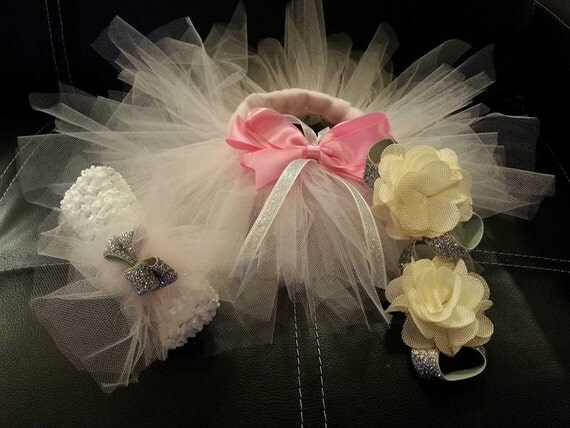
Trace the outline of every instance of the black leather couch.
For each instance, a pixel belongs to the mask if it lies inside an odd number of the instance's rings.
[[[448,38],[461,38],[478,47],[495,42],[498,80],[482,100],[498,112],[537,115],[542,124],[538,153],[539,170],[557,175],[557,195],[544,202],[534,222],[523,222],[500,216],[487,221],[484,241],[473,255],[485,269],[495,305],[488,311],[497,331],[487,347],[489,362],[486,372],[475,378],[457,383],[424,383],[414,372],[397,323],[379,335],[362,328],[353,328],[345,335],[319,335],[318,327],[298,314],[298,324],[293,323],[292,306],[283,295],[278,317],[281,321],[273,345],[253,347],[204,360],[200,338],[172,353],[166,362],[155,363],[142,374],[138,383],[105,395],[87,373],[77,371],[57,349],[43,328],[37,323],[28,305],[34,265],[53,264],[55,269],[67,269],[59,261],[33,256],[36,226],[47,212],[24,202],[18,190],[15,155],[17,136],[51,131],[51,118],[31,111],[26,100],[30,91],[55,91],[58,80],[97,94],[118,88],[114,70],[88,46],[116,14],[143,32],[188,14],[204,36],[213,22],[227,21],[235,6],[235,1],[199,2],[144,0],[131,1],[11,0],[0,2],[0,80],[4,89],[0,104],[0,340],[0,426],[428,426],[570,426],[570,250],[568,246],[570,205],[570,163],[562,151],[570,136],[567,128],[570,64],[570,4],[554,0],[479,0],[422,2],[410,0],[325,2],[328,32],[349,32],[358,47],[364,47],[381,21],[391,23],[402,45],[394,58],[396,71],[401,70],[412,60]],[[250,41],[282,34],[285,1],[246,0]]]

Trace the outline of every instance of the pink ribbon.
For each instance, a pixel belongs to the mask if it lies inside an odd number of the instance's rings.
[[[392,138],[387,117],[384,113],[371,113],[338,124],[331,129],[317,145],[310,145],[302,132],[278,112],[268,108],[255,108],[248,111],[246,119],[236,116],[231,126],[226,140],[229,145],[236,149],[245,151],[242,157],[241,164],[255,172],[255,183],[257,189],[277,181],[285,168],[293,161],[299,159],[313,159],[334,174],[363,182],[363,175],[369,148],[378,141]]]

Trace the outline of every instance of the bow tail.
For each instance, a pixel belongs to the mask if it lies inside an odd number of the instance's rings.
[[[241,161],[242,166],[254,171],[255,175],[255,185],[257,190],[278,180],[281,172],[285,171],[291,163],[302,158],[304,152],[304,148],[293,148],[285,150],[275,149],[264,149],[244,154]]]
[[[385,311],[381,304],[376,288],[385,289],[388,283],[385,265],[384,251],[376,222],[370,208],[365,200],[352,184],[337,176],[333,176],[347,188],[353,199],[357,207],[364,232],[366,243],[367,253],[370,264],[372,280],[370,283],[361,283],[362,286],[373,303],[386,322],[389,323],[391,319],[391,315]]]
[[[265,238],[281,209],[286,198],[297,179],[310,160],[306,159],[298,159],[293,161],[286,167],[272,190],[245,240],[235,261],[231,274],[232,278],[241,282],[235,298],[235,304],[237,308],[260,320],[269,321],[274,317],[275,304],[278,284],[272,284],[270,280],[265,279],[262,283],[263,290],[250,290],[252,282],[243,277],[255,271],[260,249]],[[367,203],[360,193],[348,182],[342,178],[332,175],[335,179],[341,182],[348,190],[357,208],[364,232],[366,243],[366,251],[370,269],[371,280],[361,284],[368,296],[384,319],[389,322],[391,316],[385,312],[382,306],[376,288],[386,288],[387,278],[382,243],[378,229],[372,213]],[[361,308],[365,308],[358,292],[357,294]]]

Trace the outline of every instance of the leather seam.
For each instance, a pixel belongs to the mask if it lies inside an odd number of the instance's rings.
[[[61,43],[65,62],[68,77],[70,86],[71,85],[73,85],[70,68],[65,41],[64,35],[64,31],[62,15],[61,11],[60,0],[55,0],[57,1],[57,5],[59,21],[60,25]]]
[[[14,268],[9,268],[1,270],[0,269],[0,273],[5,273],[23,270],[24,269],[34,269],[42,267],[51,267],[66,266],[70,266],[70,262],[60,262],[58,263],[34,264],[33,265],[25,266],[21,266]]]
[[[570,177],[554,152],[553,148],[551,146],[546,140],[542,139],[541,142],[545,145],[553,159],[561,171],[565,178],[567,183],[570,184]]]
[[[3,178],[9,169],[20,156],[21,151],[18,151],[12,158],[11,160],[2,172],[0,176],[0,180]],[[21,167],[15,174],[0,198],[0,205],[16,179],[20,175]],[[52,122],[51,120],[41,127],[34,135],[37,135],[47,128]],[[29,158],[24,162],[24,166],[26,164]]]
[[[53,36],[52,24],[49,11],[49,7],[48,0],[44,0],[45,7],[46,11],[46,15],[48,26],[49,37],[54,65],[57,81],[61,83],[61,78],[58,65],[55,49],[54,37]]]
[[[533,5],[533,12],[535,3],[537,5],[546,12],[552,17],[560,23],[566,30],[570,30],[570,25],[565,22],[555,13],[547,7],[540,2],[540,1],[536,0]]]
[[[49,10],[49,0],[44,0],[48,25],[49,38],[52,52],[52,56],[56,73],[57,82],[62,82],[62,75],[60,71],[60,65],[58,60],[58,56],[56,50],[56,32],[55,15],[53,20]],[[60,36],[58,40],[61,45],[61,53],[63,56],[68,81],[69,85],[73,85],[65,41],[63,22],[60,0],[56,0],[57,13],[58,15]]]
[[[476,262],[480,264],[504,267],[510,267],[526,269],[541,271],[554,272],[559,273],[570,274],[570,270],[565,270],[561,269],[551,268],[537,266],[523,265],[511,263],[507,263],[495,262],[476,260]]]
[[[31,256],[35,256],[39,254],[31,253],[21,253],[19,254],[10,254],[0,255],[0,260],[4,260],[21,258],[25,258]]]
[[[298,326],[297,317],[296,304],[294,300],[293,302],[294,328],[294,335],[296,355],[297,373],[298,395],[299,404],[300,420],[300,427],[303,428],[304,425],[303,400],[301,378],[301,363],[299,346],[298,333]]]
[[[515,253],[481,249],[476,249],[471,252],[477,253],[492,254],[506,256],[510,256],[523,258],[537,260],[556,262],[563,263],[570,263],[570,260],[540,256],[524,254]]]
[[[326,409],[326,405],[324,383],[323,369],[322,358],[322,353],[320,344],[320,340],[318,327],[316,309],[313,300],[313,319],[315,330],[315,336],[317,348],[319,369],[320,390],[321,394],[321,400],[322,408],[324,423],[324,427],[328,428],[328,421]]]

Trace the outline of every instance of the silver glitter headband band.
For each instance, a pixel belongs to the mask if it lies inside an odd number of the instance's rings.
[[[422,240],[414,241],[402,252],[399,261],[400,270],[403,271],[404,266],[413,260],[417,260],[423,258],[431,258],[436,255],[446,259],[457,259],[468,255],[479,243],[482,238],[484,230],[483,221],[480,216],[474,213],[471,219],[466,222],[460,224],[452,231],[435,238],[423,238]]]
[[[455,381],[467,379],[478,375],[485,369],[487,361],[486,350],[482,347],[471,348],[467,347],[462,351],[471,353],[475,356],[477,360],[476,364],[470,367],[461,368],[444,373],[440,365],[440,352],[436,349],[411,349],[411,357],[414,368],[420,377],[425,380],[434,380]]]

